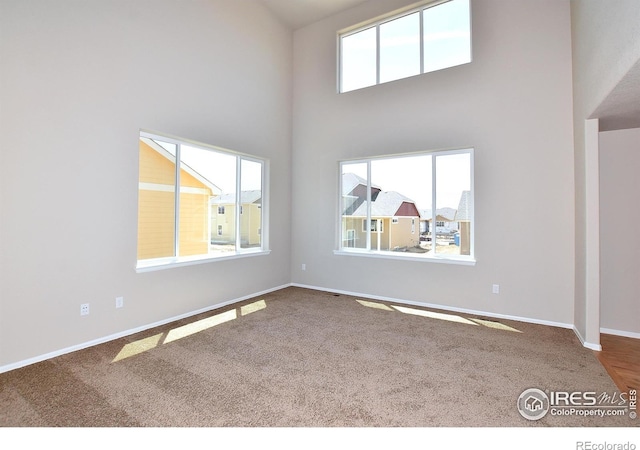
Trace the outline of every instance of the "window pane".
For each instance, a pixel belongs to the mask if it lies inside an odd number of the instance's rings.
[[[255,248],[262,251],[266,241],[263,237],[263,193],[264,162],[257,158],[247,157],[203,144],[186,143],[175,138],[158,136],[141,131],[139,142],[138,264],[136,269],[145,270],[157,266],[169,266],[184,262],[205,261],[212,257],[232,256],[243,249]]]
[[[436,253],[458,255],[471,255],[471,232],[473,213],[473,208],[471,192],[471,153],[449,154],[436,157],[436,189],[437,219],[441,226],[436,226]]]
[[[380,82],[385,82],[408,77],[419,74],[420,70],[419,13],[417,12],[380,25]]]
[[[221,251],[235,251],[235,220],[233,212],[233,205],[235,201],[235,157],[213,151],[186,145],[182,145],[180,155],[180,202],[179,225],[179,256],[205,255]],[[232,191],[230,206],[225,202],[228,197],[224,192]],[[212,241],[215,235],[217,242],[223,241],[222,246],[214,246]],[[222,225],[223,235],[218,235],[218,225]]]
[[[345,92],[377,84],[376,83],[376,58],[376,28],[374,27],[341,38],[341,92]]]
[[[138,243],[137,254],[139,260],[174,256],[175,216],[175,178],[176,170],[175,165],[176,145],[147,138],[141,137],[139,143],[139,180],[138,203]]]
[[[241,248],[248,248],[261,247],[262,223],[262,163],[242,159],[241,164],[241,189],[240,238]]]
[[[452,1],[424,10],[423,22],[424,56],[424,72],[428,72],[471,62],[470,17],[469,0],[452,0]]]
[[[406,253],[415,256],[473,256],[473,232],[472,149],[461,150],[370,159],[361,163],[341,163],[342,188],[341,248],[356,248],[374,252],[393,252]],[[370,187],[370,203],[367,198],[367,187]],[[367,180],[367,166],[369,170],[370,180]]]
[[[367,163],[356,163],[354,164],[342,164],[342,201],[341,205],[342,217],[342,229],[341,233],[342,239],[341,248],[354,248],[367,249],[367,243],[366,225],[367,215]]]
[[[371,165],[372,192],[376,195],[372,197],[371,218],[377,222],[376,232],[372,233],[371,244],[371,250],[386,250],[402,252],[421,253],[427,253],[430,249],[430,242],[420,240],[421,218],[420,209],[430,208],[432,203],[431,160],[431,155],[414,156],[372,160]]]

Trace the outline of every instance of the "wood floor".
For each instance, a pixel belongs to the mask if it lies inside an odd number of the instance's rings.
[[[597,357],[621,392],[627,392],[631,389],[640,390],[640,339],[636,339],[605,334],[601,334],[601,338],[602,352],[595,352]]]

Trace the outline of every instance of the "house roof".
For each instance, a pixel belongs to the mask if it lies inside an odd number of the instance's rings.
[[[442,208],[436,209],[436,219],[440,221],[454,221],[456,216],[457,210],[449,207]],[[424,209],[419,211],[422,218],[426,220],[432,220],[432,209]]]
[[[262,194],[260,190],[250,190],[248,191],[242,191],[240,201],[241,204],[250,204],[255,203],[260,204]],[[236,200],[236,193],[228,193],[211,199],[209,204],[235,204]]]
[[[380,192],[374,202],[372,202],[371,213],[371,217],[394,217],[404,202],[414,204],[415,202],[407,197],[395,191],[388,191],[386,192]],[[351,215],[354,216],[367,217],[367,203],[366,201],[356,209]]]
[[[342,195],[348,195],[354,190],[356,186],[360,185],[367,186],[367,180],[353,173],[343,173],[342,178]],[[372,189],[376,189],[381,190],[379,186],[372,184]]]
[[[473,215],[473,204],[471,198],[471,191],[463,191],[460,199],[457,212],[455,218],[456,221],[463,221],[470,222]]]
[[[219,195],[222,191],[219,187],[185,163],[182,160],[180,165],[181,169],[195,178],[210,189],[214,195]],[[148,147],[152,149],[175,165],[176,161],[176,155],[168,150],[153,139],[145,137],[140,137],[140,140],[144,142]]]

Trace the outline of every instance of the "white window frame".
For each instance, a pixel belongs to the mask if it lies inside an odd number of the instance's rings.
[[[428,73],[432,71],[425,71],[424,56],[424,27],[423,12],[428,9],[447,3],[452,0],[427,0],[413,5],[345,29],[338,32],[337,39],[337,93],[346,93],[385,83]],[[419,11],[420,70],[418,74],[383,82],[380,81],[380,60],[381,56],[380,45],[380,26],[397,19],[407,16]],[[372,85],[362,87],[343,91],[342,86],[342,76],[343,72],[342,55],[343,51],[342,42],[342,38],[350,36],[360,32],[375,27],[376,31],[376,82]],[[435,70],[436,71],[471,63],[473,60],[473,44],[472,21],[471,0],[469,2],[470,59],[467,63],[457,64],[439,69]]]
[[[136,272],[145,272],[189,265],[200,264],[209,262],[262,255],[266,255],[270,253],[268,238],[268,194],[267,190],[269,171],[269,160],[235,151],[191,140],[144,130],[140,130],[138,138],[146,138],[176,145],[176,156],[174,190],[175,195],[174,238],[174,256],[139,260],[136,265]],[[226,154],[236,158],[236,199],[235,206],[240,205],[241,199],[241,162],[245,160],[260,163],[262,168],[261,191],[261,246],[253,248],[242,248],[240,226],[240,208],[235,207],[235,251],[179,257],[179,243],[180,177],[180,151],[182,145]]]
[[[372,232],[366,234],[366,248],[344,247],[342,220],[343,222],[342,196],[338,194],[338,200],[336,209],[337,213],[336,244],[335,255],[350,256],[359,256],[376,258],[408,260],[466,265],[475,265],[475,198],[474,175],[474,147],[469,147],[462,148],[380,156],[362,159],[347,160],[339,161],[339,180],[338,192],[343,193],[342,182],[343,165],[360,164],[367,164],[367,205],[367,216],[362,223],[372,222],[370,194],[372,186],[371,173],[371,165],[373,161],[399,158],[411,156],[433,155],[431,187],[432,193],[432,212],[431,223],[435,224],[437,211],[435,207],[437,198],[436,186],[437,178],[437,156],[441,156],[457,154],[470,154],[470,196],[473,207],[471,212],[470,255],[452,255],[441,253],[416,254],[379,250],[374,248],[372,242]]]

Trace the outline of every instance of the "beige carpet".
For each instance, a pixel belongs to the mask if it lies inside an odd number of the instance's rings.
[[[537,422],[523,419],[515,406],[519,395],[527,388],[536,387],[545,390],[617,392],[616,387],[591,351],[581,346],[572,330],[508,321],[498,321],[374,301],[297,288],[289,288],[254,299],[0,375],[0,426],[9,427],[487,427],[560,426],[565,427],[638,426],[640,422],[624,417],[560,417],[548,415]]]

